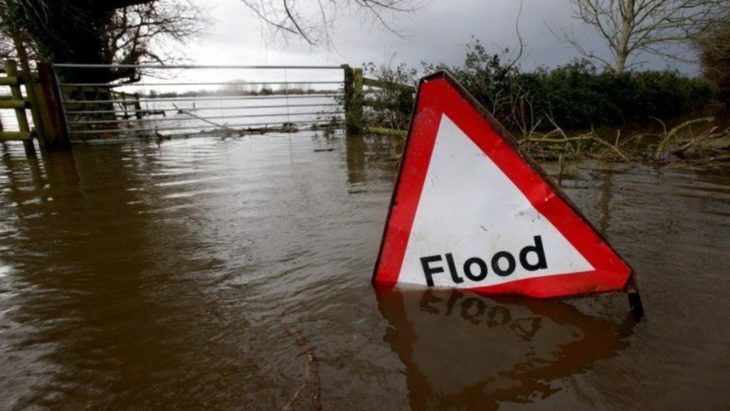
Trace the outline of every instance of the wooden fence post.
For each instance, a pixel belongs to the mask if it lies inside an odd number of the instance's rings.
[[[121,100],[122,100],[121,104],[121,108],[123,111],[123,117],[126,121],[127,120],[129,119],[128,106],[126,98],[126,93],[122,92],[117,95],[117,96],[121,96]]]
[[[141,105],[140,101],[140,97],[139,93],[134,93],[134,102],[133,106],[135,113],[135,115],[136,119],[141,120],[143,119],[143,114]]]
[[[29,125],[24,107],[22,108],[15,108],[15,112],[20,133],[28,133],[28,138],[23,138],[23,142],[26,155],[29,157],[35,157],[36,153],[33,143]],[[6,73],[8,77],[17,79],[15,83],[10,85],[11,93],[13,100],[24,102],[25,101],[20,87],[21,78],[18,74],[17,68],[17,64],[15,60],[7,60],[5,64]]]
[[[38,137],[42,142],[42,146],[46,149],[65,149],[70,148],[71,144],[58,86],[56,83],[56,78],[49,64],[42,62],[37,62],[38,80],[32,84],[36,98],[37,107],[33,109],[34,120]]]
[[[348,136],[353,135],[361,135],[364,129],[363,118],[363,104],[364,100],[363,87],[363,76],[361,68],[352,68],[347,65],[343,66],[345,75],[345,101],[346,123],[346,131]]]

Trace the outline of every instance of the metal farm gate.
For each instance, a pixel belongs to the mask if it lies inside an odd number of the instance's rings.
[[[293,131],[307,129],[344,128],[344,71],[342,66],[239,66],[54,64],[53,67],[68,135],[72,141],[123,139],[151,136],[163,137],[218,134],[225,135],[272,131]],[[102,81],[132,72],[142,81],[129,84]]]

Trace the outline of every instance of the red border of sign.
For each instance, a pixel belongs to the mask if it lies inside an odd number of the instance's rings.
[[[517,294],[543,298],[571,296],[626,289],[633,272],[629,267],[563,193],[531,158],[521,151],[513,137],[494,119],[447,73],[443,72],[422,79],[418,90],[415,109],[406,143],[373,277],[374,285],[391,288],[396,285],[433,150],[441,117],[444,113],[471,138],[510,179],[545,218],[549,220],[596,270],[526,279],[491,286],[472,288],[470,290],[487,294]]]

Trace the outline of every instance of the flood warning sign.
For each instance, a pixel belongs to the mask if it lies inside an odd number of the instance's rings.
[[[518,294],[536,297],[556,297],[619,290],[624,289],[632,273],[630,268],[571,204],[534,161],[521,151],[512,138],[448,74],[440,73],[421,80],[414,113],[373,279],[376,285],[390,287],[400,284],[469,289],[488,294]]]

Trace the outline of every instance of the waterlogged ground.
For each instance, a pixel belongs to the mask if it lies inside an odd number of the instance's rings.
[[[583,162],[572,167],[562,181],[569,194],[637,270],[648,319],[637,325],[626,319],[627,301],[621,294],[566,303],[486,298],[462,292],[376,294],[369,283],[396,171],[393,158],[399,149],[386,140],[346,141],[301,134],[222,139],[206,138],[155,143],[77,147],[73,154],[54,154],[40,161],[26,161],[19,145],[0,152],[0,409],[172,409],[195,408],[230,409],[380,409],[728,409],[730,373],[730,268],[730,176],[690,169],[613,168]]]

